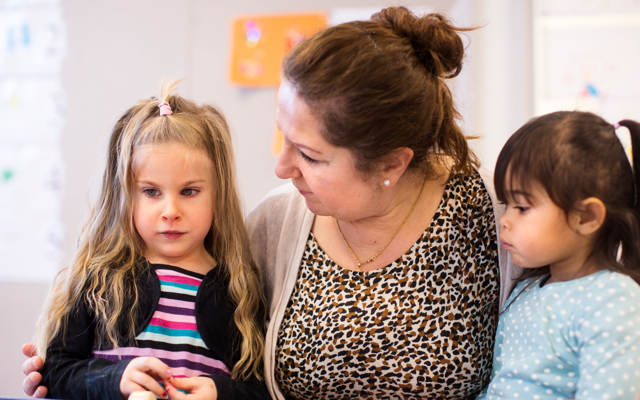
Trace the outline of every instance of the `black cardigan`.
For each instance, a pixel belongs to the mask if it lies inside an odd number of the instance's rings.
[[[62,341],[62,333],[58,334],[51,342],[47,350],[46,360],[42,370],[42,385],[48,387],[48,396],[53,398],[86,400],[115,399],[122,399],[119,387],[122,374],[130,360],[116,362],[101,358],[92,359],[92,350],[99,348],[103,350],[113,348],[109,342],[98,343],[95,334],[96,321],[93,314],[84,306],[78,306],[62,321],[66,326],[66,340]],[[232,369],[240,355],[241,335],[233,320],[235,306],[228,295],[228,278],[224,268],[217,266],[206,274],[196,295],[195,308],[197,327],[203,340],[217,359],[221,360]],[[160,298],[160,282],[154,270],[145,261],[142,275],[137,279],[139,298],[135,335],[137,336],[150,322]],[[238,381],[221,375],[213,375],[209,377],[215,382],[219,399],[270,399],[265,384],[255,381]],[[124,323],[119,326],[120,338],[129,338],[128,330]],[[129,299],[125,310],[133,305],[133,299]],[[127,343],[120,343],[123,348]]]

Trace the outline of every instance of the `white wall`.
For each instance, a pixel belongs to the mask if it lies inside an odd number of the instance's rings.
[[[267,2],[256,0],[238,0],[231,2],[200,0],[114,0],[107,2],[89,2],[81,0],[62,0],[68,29],[69,51],[63,77],[68,96],[68,122],[63,133],[63,148],[66,165],[66,181],[63,216],[66,227],[67,254],[72,253],[87,207],[87,191],[97,180],[103,162],[107,135],[119,116],[139,99],[154,94],[162,77],[186,77],[178,92],[199,102],[209,102],[221,108],[229,120],[235,135],[239,176],[247,209],[253,208],[270,189],[282,183],[274,174],[275,159],[269,152],[275,109],[276,89],[242,89],[229,85],[227,78],[227,62],[230,40],[228,36],[231,17],[241,14],[327,10],[336,7],[359,7],[385,3],[366,0],[274,0]],[[531,0],[485,0],[481,2],[465,2],[473,6],[474,24],[486,24],[483,28],[470,34],[470,57],[465,65],[471,72],[473,102],[467,127],[468,133],[483,136],[472,144],[490,170],[507,136],[532,115],[531,48]],[[0,396],[23,396],[20,345],[32,339],[38,311],[46,294],[47,285],[0,283],[0,357]],[[452,0],[424,1],[402,3],[429,6],[445,13],[456,5]]]
[[[484,0],[476,13],[476,23],[484,27],[473,33],[471,48],[473,55],[470,65],[474,76],[474,124],[469,133],[481,136],[480,140],[471,142],[472,146],[481,158],[485,167],[492,170],[503,145],[511,134],[533,116],[533,68],[532,1],[492,0]]]

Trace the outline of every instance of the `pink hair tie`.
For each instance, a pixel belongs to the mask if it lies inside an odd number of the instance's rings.
[[[160,108],[160,116],[168,115],[172,115],[173,113],[169,104],[166,101],[161,103],[157,106]]]
[[[617,122],[613,124],[614,129],[617,130],[619,128],[620,128],[621,125]]]

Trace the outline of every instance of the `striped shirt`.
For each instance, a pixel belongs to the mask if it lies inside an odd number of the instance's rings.
[[[161,293],[158,305],[148,326],[136,337],[137,347],[122,347],[118,349],[97,351],[92,352],[92,358],[103,358],[115,361],[131,359],[138,357],[156,357],[169,366],[173,371],[173,377],[195,377],[203,375],[217,375],[230,376],[230,371],[224,363],[216,359],[206,345],[197,328],[195,313],[195,301],[197,292],[204,276],[178,267],[163,265],[152,265],[160,280],[161,286]]]

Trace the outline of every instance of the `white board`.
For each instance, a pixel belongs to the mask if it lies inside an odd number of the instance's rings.
[[[66,97],[61,78],[63,63],[67,53],[66,29],[60,3],[55,1],[7,1],[0,4],[0,224],[3,228],[0,234],[0,282],[50,282],[61,265],[64,247],[64,227],[61,216],[64,168],[60,133],[66,122]]]
[[[534,12],[535,114],[539,115],[558,110],[581,110],[594,112],[612,123],[624,119],[640,119],[640,81],[637,76],[640,66],[640,7],[637,2],[623,1],[554,2],[547,0],[538,0]]]

